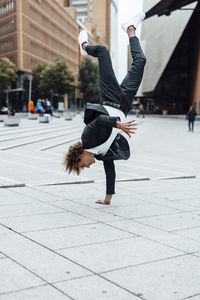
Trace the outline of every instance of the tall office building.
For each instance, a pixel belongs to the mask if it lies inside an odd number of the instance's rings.
[[[107,46],[110,50],[113,66],[113,68],[117,74],[117,64],[118,66],[117,57],[117,37],[118,7],[118,0],[55,0],[64,7],[66,11],[70,12],[70,9],[73,8],[75,13],[73,16],[76,20],[79,27],[79,31],[83,29],[87,30],[90,43],[103,44]],[[79,65],[83,58],[79,54]],[[76,96],[80,97],[79,92]]]
[[[147,60],[142,85],[142,91],[144,96],[154,102],[157,107],[164,107],[168,113],[186,113],[190,104],[195,104],[198,113],[200,113],[200,26],[200,19],[199,15],[200,3],[189,1],[181,1],[185,4],[191,3],[183,7],[177,5],[180,1],[176,1],[174,11],[170,11],[170,5],[172,5],[172,1],[144,0],[144,10],[148,15],[150,11],[155,11],[154,15],[146,19],[142,24],[142,38],[145,42],[145,53]],[[163,12],[161,16],[157,16],[159,6]],[[176,9],[180,7],[181,9]]]
[[[75,20],[55,1],[43,0],[0,0],[0,57],[7,57],[16,64],[18,73],[21,74],[26,71],[31,71],[38,63],[45,64],[51,64],[56,58],[60,58],[66,61],[70,69],[76,74],[78,73],[78,56],[77,39],[78,27]],[[19,79],[19,87],[22,85]]]
[[[90,32],[95,42],[105,43],[109,48],[110,44],[110,6],[111,0],[69,0],[68,1],[62,0],[57,0],[60,4],[64,6],[67,11],[71,7],[75,8],[76,14],[76,19],[79,25],[83,24]]]
[[[60,5],[66,8],[71,7],[75,8],[76,12],[76,16],[77,20],[79,20],[84,24],[93,22],[92,21],[92,16],[93,0],[56,0]]]
[[[88,30],[89,36],[90,41],[96,43],[105,44],[110,50],[113,66],[113,67],[117,74],[117,61],[118,31],[118,0],[57,0],[60,4],[64,6],[67,11],[71,7],[75,8],[76,14],[76,19],[78,24],[80,28]]]

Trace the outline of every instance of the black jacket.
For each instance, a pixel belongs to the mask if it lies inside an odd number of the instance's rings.
[[[191,109],[193,110],[189,110],[188,115],[188,120],[190,121],[194,121],[197,114],[195,110],[196,109]]]
[[[116,127],[116,121],[120,119],[116,117],[110,117],[107,111],[103,106],[99,104],[95,104],[87,103],[85,111],[84,120],[86,127],[85,127],[81,137],[84,149],[89,149],[100,145],[104,143],[110,136],[113,127]],[[115,180],[115,173],[114,160],[127,160],[130,156],[130,152],[129,145],[126,139],[120,134],[118,134],[109,149],[105,155],[95,155],[95,158],[103,161],[106,175],[106,194],[114,194]]]

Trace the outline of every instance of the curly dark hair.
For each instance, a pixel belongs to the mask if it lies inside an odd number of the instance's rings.
[[[78,175],[80,174],[81,168],[77,166],[80,161],[80,156],[83,152],[84,151],[83,146],[83,144],[79,141],[73,145],[70,146],[67,153],[66,154],[63,162],[65,167],[66,171],[68,171],[68,173],[74,172]]]

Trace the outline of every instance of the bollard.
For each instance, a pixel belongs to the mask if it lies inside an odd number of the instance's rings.
[[[74,115],[74,113],[70,112],[66,112],[64,116],[65,120],[72,120],[72,119]]]
[[[4,122],[7,117],[8,119],[8,116],[6,115],[0,115],[0,122]]]
[[[11,116],[7,117],[4,121],[4,126],[19,126],[20,120],[21,119],[14,117],[16,116]]]
[[[49,123],[49,117],[47,116],[39,116],[39,123]]]
[[[38,119],[38,115],[36,114],[29,114],[28,117],[29,120],[37,120]]]

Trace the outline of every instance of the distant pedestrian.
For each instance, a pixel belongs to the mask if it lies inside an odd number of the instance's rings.
[[[41,99],[39,99],[37,100],[36,109],[38,114],[42,115],[43,111],[42,108],[42,104]]]
[[[192,131],[193,133],[194,127],[194,122],[197,114],[195,109],[194,106],[193,107],[191,104],[190,109],[187,115],[188,116],[188,120],[189,132]]]
[[[48,98],[45,99],[46,107],[46,113],[51,115],[52,117],[52,108],[51,103]]]
[[[137,117],[143,116],[142,117],[144,118],[145,117],[144,114],[144,107],[142,103],[140,103],[139,106],[139,111],[137,115]]]
[[[46,113],[46,102],[44,98],[42,101],[42,104],[43,114]]]

